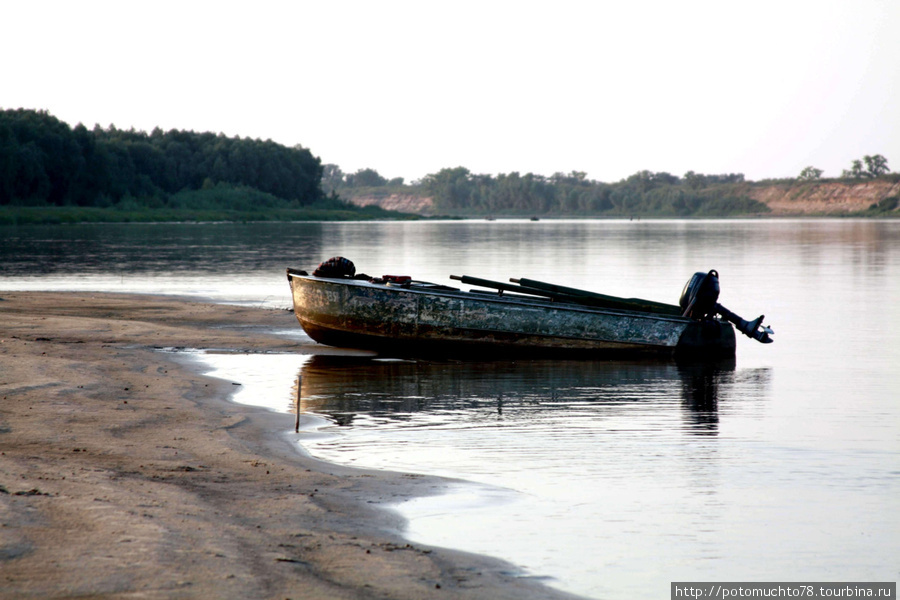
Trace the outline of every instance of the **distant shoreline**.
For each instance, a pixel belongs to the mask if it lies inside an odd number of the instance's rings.
[[[247,211],[142,208],[133,210],[122,210],[115,208],[77,207],[33,207],[5,206],[0,208],[0,225],[70,224],[83,223],[166,223],[189,222],[193,223],[208,222],[304,222],[395,220],[409,220],[422,218],[416,215],[396,213],[375,207],[368,210],[350,206],[347,210],[322,208],[283,209],[257,212]]]
[[[459,221],[472,220],[489,220],[493,221],[514,220],[546,221],[561,220],[655,220],[660,221],[733,219],[737,220],[826,219],[895,219],[900,217],[900,211],[863,210],[858,212],[817,212],[812,208],[802,211],[780,211],[776,213],[752,214],[740,214],[725,216],[621,215],[586,215],[554,214],[538,216],[527,214],[463,215],[434,215],[426,216],[404,213],[387,216],[369,216],[363,217],[335,212],[272,215],[204,213],[164,211],[152,211],[123,213],[115,209],[104,209],[30,208],[0,208],[0,226],[103,224],[115,225],[132,224],[276,223],[309,222],[434,221],[443,220]]]
[[[461,210],[450,215],[461,218],[484,218],[488,216],[499,218],[630,218],[679,219],[686,218],[829,217],[891,218],[900,216],[900,180],[895,175],[881,178],[849,181],[845,180],[746,182],[721,185],[714,193],[757,201],[767,212],[754,213],[736,212],[732,214],[706,215],[676,215],[664,211],[636,211],[632,214],[603,212],[593,214],[576,212],[536,214],[532,211],[496,210],[490,213]],[[348,202],[360,207],[376,206],[388,210],[404,212],[425,216],[433,216],[441,212],[434,199],[426,195],[371,189],[348,195]],[[704,192],[713,195],[713,189]]]
[[[261,208],[257,210],[243,210],[133,207],[28,206],[0,205],[0,225],[99,223],[302,222],[444,219],[455,220],[497,218],[542,219],[627,219],[806,218],[900,218],[900,181],[895,176],[861,181],[836,181],[755,183],[749,182],[730,184],[720,192],[753,204],[761,211],[705,214],[672,214],[665,209],[655,211],[637,210],[632,213],[610,212],[558,212],[536,213],[529,211],[498,210],[490,213],[472,210],[442,211],[429,196],[413,193],[361,193],[351,196],[344,202],[293,208]]]

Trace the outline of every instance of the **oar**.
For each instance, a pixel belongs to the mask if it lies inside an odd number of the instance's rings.
[[[450,275],[450,279],[456,280],[467,285],[474,285],[491,288],[503,291],[508,291],[539,296],[547,298],[551,298],[555,295],[551,292],[535,289],[531,289],[518,285],[513,285],[506,283],[473,277],[465,276]]]
[[[609,296],[592,292],[529,279],[523,278],[519,279],[510,279],[510,281],[532,288],[545,290],[570,296],[588,299],[596,301],[595,306],[606,306],[612,308],[618,308],[670,315],[681,315],[683,311],[677,306],[653,301],[635,298],[624,298]]]
[[[543,288],[531,285],[526,286],[524,282],[542,284],[533,280],[521,280],[511,279],[512,282],[521,282],[520,286],[516,285],[473,277],[451,275],[450,278],[468,285],[475,285],[507,291],[542,297],[557,301],[599,308],[605,308],[646,312],[671,315],[680,315],[680,311],[671,309],[665,305],[648,301],[631,301],[563,287],[550,284],[543,284]],[[580,295],[566,293],[566,290],[580,291]],[[559,290],[546,289],[553,287]]]

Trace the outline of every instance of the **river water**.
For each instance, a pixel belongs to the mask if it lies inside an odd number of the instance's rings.
[[[453,486],[452,493],[393,507],[409,518],[410,540],[495,555],[558,588],[595,598],[658,598],[668,593],[670,581],[894,581],[900,578],[900,383],[900,221],[846,220],[592,221],[497,221],[376,223],[101,225],[1,228],[0,291],[30,289],[162,292],[272,307],[290,306],[284,267],[311,269],[323,259],[342,254],[369,275],[398,274],[446,284],[451,273],[500,280],[522,276],[611,294],[676,303],[682,287],[695,271],[719,270],[722,304],[748,319],[765,313],[777,340],[765,346],[739,335],[736,364],[711,366],[605,361],[408,361],[320,355],[208,356],[205,360],[213,374],[246,384],[237,400],[289,411],[300,381],[301,406],[320,427],[300,440],[306,452],[342,464],[445,475],[472,483]]]

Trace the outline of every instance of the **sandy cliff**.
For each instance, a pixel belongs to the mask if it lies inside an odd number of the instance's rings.
[[[745,192],[748,197],[768,205],[774,216],[787,216],[794,215],[803,216],[816,215],[839,216],[867,210],[871,206],[886,198],[900,195],[900,183],[886,180],[870,180],[857,183],[831,182],[812,182],[749,187]]]
[[[377,205],[384,209],[408,213],[423,215],[434,215],[434,205],[431,197],[426,197],[409,194],[392,194],[384,197],[364,196],[349,199],[352,204],[359,206]]]

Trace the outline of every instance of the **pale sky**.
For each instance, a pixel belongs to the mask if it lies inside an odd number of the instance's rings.
[[[71,125],[182,129],[272,140],[289,146],[300,145],[347,172],[372,167],[385,177],[415,180],[446,167],[462,166],[483,174],[585,171],[591,179],[612,183],[641,170],[714,174],[740,172],[752,180],[795,176],[808,165],[835,177],[866,154],[884,154],[892,171],[900,171],[900,0],[789,0],[742,2],[680,0],[548,1],[452,0],[286,1],[0,0],[0,108],[42,108]]]

